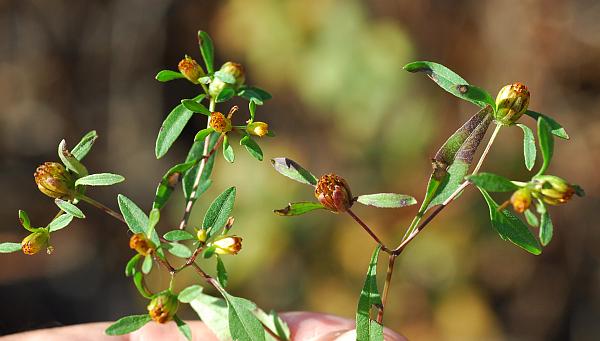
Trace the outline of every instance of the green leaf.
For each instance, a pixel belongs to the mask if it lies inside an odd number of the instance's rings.
[[[140,294],[142,296],[148,299],[152,299],[152,296],[145,288],[143,284],[143,274],[140,272],[135,272],[133,276],[134,285]]]
[[[139,329],[152,320],[148,313],[147,314],[139,315],[127,316],[120,319],[106,329],[105,332],[107,335],[114,336],[128,334],[135,331]]]
[[[228,163],[233,163],[235,158],[235,155],[233,149],[229,143],[227,135],[226,134],[223,140],[223,155],[226,161],[230,162]]]
[[[318,181],[316,177],[293,160],[283,157],[275,158],[271,160],[272,164],[276,171],[277,171],[283,175],[301,183],[309,185],[316,186]]]
[[[202,160],[204,148],[204,141],[197,141],[199,142],[194,142],[190,150],[186,159],[186,162],[197,160],[198,162],[196,165],[186,172],[183,178],[182,183],[183,190],[186,201],[190,200],[194,201],[211,186],[211,181],[209,178],[212,172],[216,153],[214,153],[206,160],[198,189],[194,194],[193,191],[193,185],[201,164],[200,160]],[[210,136],[209,143],[207,151],[212,149],[215,145],[219,138],[220,134],[216,133],[212,133]],[[195,196],[192,198],[192,193]]]
[[[150,238],[154,231],[155,233],[155,227],[158,223],[160,219],[160,210],[156,208],[153,208],[150,212],[149,216],[148,225],[145,230],[145,234]]]
[[[433,160],[434,169],[432,173],[428,184],[425,198],[419,211],[424,213],[433,206],[440,204],[447,200],[461,184],[467,174],[475,153],[485,134],[492,120],[492,108],[488,106],[473,116],[448,139],[437,152]]]
[[[196,299],[201,295],[203,291],[203,287],[199,285],[191,285],[179,292],[178,296],[178,300],[183,303],[189,303]]]
[[[231,99],[235,94],[235,90],[229,86],[223,88],[216,98],[216,102],[219,103],[227,101]]]
[[[161,181],[157,187],[155,196],[153,204],[153,209],[162,209],[169,199],[175,187],[179,182],[182,176],[182,174],[196,165],[196,161],[191,161],[189,162],[181,163],[174,166],[168,170],[162,178]]]
[[[185,78],[185,76],[179,72],[170,70],[160,70],[155,77],[155,79],[161,82],[166,82],[177,79]]]
[[[220,71],[216,71],[214,74],[215,77],[226,83],[230,84],[234,84],[236,83],[236,79],[235,78],[232,74]]]
[[[524,131],[524,157],[526,168],[531,171],[535,163],[536,157],[536,152],[535,139],[532,130],[528,126],[521,124],[516,124]]]
[[[163,236],[166,240],[171,241],[181,241],[195,239],[195,237],[190,233],[184,230],[173,230],[168,232]]]
[[[467,180],[479,187],[489,192],[510,192],[519,189],[519,187],[511,182],[510,180],[502,176],[491,173],[483,172],[466,177],[466,181]]]
[[[356,317],[356,340],[359,341],[383,340],[383,326],[378,323],[371,318],[371,310],[374,309],[377,311],[382,308],[382,302],[381,297],[377,288],[376,268],[377,268],[378,257],[381,247],[378,245],[374,251],[368,269],[365,282],[359,298]]]
[[[228,281],[228,274],[224,264],[222,260],[221,261],[221,257],[217,256],[217,264],[216,268],[217,272],[217,278],[222,287],[227,287]]]
[[[97,174],[93,174],[82,177],[76,180],[75,185],[78,186],[82,185],[95,186],[108,186],[116,184],[124,181],[126,179],[122,176],[117,174],[107,173],[99,173]]]
[[[177,257],[184,258],[188,258],[192,255],[192,251],[186,246],[182,244],[173,242],[174,243],[163,244],[166,249],[173,255]]]
[[[87,176],[88,172],[85,166],[81,163],[79,161],[66,147],[66,141],[63,139],[59,144],[58,149],[58,153],[59,157],[67,169],[72,171],[80,177]]]
[[[240,145],[243,145],[250,154],[255,158],[260,161],[264,160],[263,159],[263,153],[260,147],[256,141],[249,136],[247,135],[240,140]]]
[[[241,88],[238,92],[238,96],[246,99],[250,101],[254,100],[255,104],[262,105],[264,101],[271,99],[272,95],[266,91],[262,89],[255,87],[247,86]]]
[[[539,236],[540,241],[543,246],[545,246],[549,244],[553,236],[553,224],[550,216],[544,204],[541,201],[538,206],[538,211],[541,217],[540,221]]]
[[[202,56],[208,73],[213,73],[214,71],[213,63],[214,59],[214,48],[213,43],[210,37],[206,32],[202,31],[198,31],[198,40],[200,51]]]
[[[0,243],[0,253],[10,253],[18,251],[22,250],[21,249],[21,243],[6,242],[4,243]]]
[[[322,204],[314,202],[298,202],[294,203],[289,203],[285,208],[274,210],[275,214],[283,216],[291,216],[300,215],[312,211],[319,209],[323,209],[325,208]]]
[[[142,256],[140,254],[136,254],[130,259],[126,265],[125,269],[125,273],[126,277],[129,277],[134,275],[136,271],[135,268],[139,261]]]
[[[31,226],[30,219],[27,214],[26,211],[22,210],[19,210],[18,214],[19,216],[19,220],[22,226],[27,230],[31,232],[35,232],[35,229]]]
[[[226,300],[201,293],[194,300],[189,303],[200,318],[219,340],[233,340],[229,331],[228,314],[228,310]]]
[[[229,328],[231,335],[234,340],[265,341],[265,332],[261,323],[252,312],[256,308],[255,304],[248,300],[233,296],[223,291],[222,293],[228,305],[228,316]]]
[[[543,117],[546,120],[550,127],[552,134],[560,138],[568,140],[570,138],[565,130],[560,124],[550,117],[541,113],[529,110],[525,112],[529,116],[533,118],[537,121],[539,117]]]
[[[289,341],[291,334],[289,328],[285,322],[279,317],[275,311],[271,310],[269,314],[268,314],[258,307],[254,309],[253,313],[264,326],[268,328],[278,336],[280,340],[285,341]],[[270,341],[278,341],[274,337],[269,334],[266,334],[266,339]]]
[[[208,259],[212,257],[215,253],[216,249],[216,245],[212,245],[206,248],[202,251],[202,255],[204,259]]]
[[[254,120],[256,111],[256,105],[257,107],[256,101],[252,100],[250,100],[249,103],[250,122],[251,124]]]
[[[445,90],[455,96],[475,104],[483,108],[489,104],[492,108],[495,107],[495,101],[488,92],[475,86],[469,85],[469,83],[453,71],[442,65],[437,63],[425,61],[415,61],[404,66],[404,69],[410,72],[424,72],[436,83]]]
[[[150,254],[149,254],[144,257],[144,260],[141,267],[142,273],[146,274],[150,273],[151,269],[152,269],[153,263],[152,255]]]
[[[484,189],[479,188],[489,207],[491,223],[501,237],[502,239],[511,241],[512,243],[535,255],[541,254],[541,249],[539,244],[526,225],[522,221],[507,210],[498,211],[499,206],[489,195]]]
[[[92,130],[82,137],[79,143],[72,149],[71,153],[76,159],[80,161],[88,154],[92,147],[98,136],[95,130]]]
[[[194,141],[194,142],[203,141],[204,141],[205,138],[213,132],[214,132],[214,129],[212,128],[208,128],[200,130],[195,136]]]
[[[76,206],[69,202],[58,198],[55,199],[55,204],[63,211],[77,218],[85,218],[85,216],[81,210]]]
[[[49,230],[49,232],[54,232],[64,228],[65,227],[69,225],[73,218],[73,216],[67,213],[63,214],[62,214],[54,219],[49,223],[47,227]]]
[[[413,205],[417,203],[416,199],[411,196],[401,194],[391,193],[378,193],[376,194],[360,195],[357,199],[358,202],[365,205],[369,205],[382,208],[398,208]]]
[[[205,106],[193,99],[185,99],[181,101],[181,104],[188,110],[194,113],[200,113],[209,117],[211,113]]]
[[[146,233],[147,228],[149,224],[149,219],[146,215],[135,203],[125,196],[119,193],[118,198],[118,202],[120,210],[129,228],[134,234],[141,233]],[[156,245],[160,245],[160,240],[158,235],[154,229],[149,239]],[[163,257],[164,253],[161,249],[158,249],[157,251],[158,255]]]
[[[218,234],[225,225],[232,211],[234,204],[236,193],[236,187],[230,187],[220,194],[211,204],[204,217],[202,228],[207,229],[207,238],[211,238],[213,236]]]
[[[174,108],[163,122],[158,134],[155,147],[156,159],[160,158],[165,155],[174,142],[179,136],[190,119],[193,115],[193,111],[188,110],[182,103]],[[198,95],[192,100],[199,102],[204,99],[205,95]]]
[[[176,315],[173,318],[179,330],[187,340],[191,341],[192,339],[192,333],[190,327]]]
[[[554,141],[551,133],[549,124],[544,117],[540,116],[538,119],[538,124],[537,128],[538,132],[538,141],[540,149],[542,154],[543,160],[542,166],[536,175],[541,175],[546,171],[550,164],[553,154],[554,145]]]
[[[535,227],[539,226],[539,222],[537,217],[531,210],[527,209],[524,213],[527,223],[531,226]]]

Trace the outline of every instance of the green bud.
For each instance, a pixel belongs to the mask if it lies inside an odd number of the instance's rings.
[[[48,230],[40,230],[33,233],[24,238],[21,244],[21,247],[24,254],[29,255],[33,255],[37,253],[43,249],[49,250],[49,240],[50,236]]]
[[[577,193],[577,186],[570,184],[565,180],[557,176],[549,175],[541,175],[533,178],[536,190],[533,195],[550,205],[558,205],[569,201],[573,195]]]
[[[211,82],[209,86],[209,95],[213,98],[217,98],[217,96],[221,93],[224,88],[229,87],[230,87],[230,85],[217,78],[214,78]]]
[[[245,74],[243,66],[241,64],[232,62],[229,61],[222,65],[220,69],[221,72],[233,76],[235,80],[235,84],[234,84],[236,88],[239,87],[244,84],[245,80]]]
[[[530,94],[526,86],[519,82],[518,82],[504,86],[497,95],[496,102],[496,107],[495,118],[498,123],[505,125],[511,125],[518,121],[518,120],[527,110],[530,98]]]
[[[157,294],[151,301],[147,307],[150,317],[155,321],[162,324],[172,320],[177,311],[179,303],[177,297],[173,293],[168,290],[162,292]]]
[[[39,190],[46,195],[53,198],[71,198],[74,193],[75,182],[72,176],[62,164],[55,162],[46,162],[37,168],[34,174],[34,178]]]
[[[512,194],[510,201],[513,206],[513,208],[516,212],[521,213],[525,212],[530,206],[532,201],[531,190],[528,188],[521,188],[516,191]]]

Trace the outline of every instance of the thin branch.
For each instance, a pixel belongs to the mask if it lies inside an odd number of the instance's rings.
[[[378,313],[377,318],[377,322],[382,325],[383,321],[383,316],[390,287],[393,273],[395,260],[397,255],[392,253],[389,257],[388,265],[387,269],[386,278],[382,295],[382,306]]]
[[[125,224],[127,224],[123,216],[110,208],[99,202],[89,197],[84,195],[79,195],[81,196],[77,196],[77,198],[99,209],[108,214],[114,218]]]
[[[350,209],[349,208],[345,211],[370,235],[372,239],[380,245],[382,250],[387,253],[391,253],[391,250],[387,248],[375,233]]]

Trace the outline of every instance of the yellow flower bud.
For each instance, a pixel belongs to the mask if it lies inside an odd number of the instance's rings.
[[[319,179],[315,189],[315,196],[324,207],[335,213],[344,212],[353,205],[353,198],[348,183],[341,177],[334,174],[326,174]]]
[[[221,133],[226,133],[232,130],[232,124],[230,119],[226,117],[220,112],[212,112],[209,119],[209,123],[210,127],[214,129],[216,132]]]
[[[236,255],[241,250],[242,246],[242,238],[238,236],[232,235],[234,236],[223,236],[213,242],[211,245],[216,247],[215,249],[215,253],[223,255]]]
[[[264,122],[254,122],[247,125],[246,130],[249,134],[257,136],[262,137],[268,134],[268,124]]]
[[[530,206],[532,201],[531,190],[527,188],[521,188],[514,192],[511,197],[510,201],[513,206],[513,208],[516,212],[521,213],[525,212]]]
[[[214,78],[211,82],[209,86],[209,95],[213,98],[217,98],[218,95],[222,92],[224,88],[229,87],[230,87],[230,85],[217,78]]]
[[[241,64],[232,62],[229,61],[222,65],[220,69],[221,72],[233,76],[235,80],[235,84],[234,84],[236,88],[244,84],[245,80],[245,74],[243,66]]]
[[[61,164],[56,162],[46,162],[37,168],[34,174],[34,178],[39,190],[46,195],[53,198],[71,198],[74,192],[74,181],[72,177],[65,167]]]
[[[155,321],[162,324],[172,320],[177,311],[179,303],[177,297],[169,291],[163,291],[155,296],[151,301],[147,307],[150,317]]]
[[[202,228],[197,231],[197,239],[201,242],[205,242],[207,238],[207,234],[206,229]]]
[[[198,78],[205,76],[205,74],[202,68],[195,60],[190,57],[186,55],[179,63],[178,66],[179,71],[183,74],[186,79],[195,84],[199,84]]]
[[[27,255],[33,255],[37,253],[43,249],[49,249],[49,238],[50,238],[48,230],[40,230],[33,233],[22,240],[21,246],[23,253]]]
[[[551,205],[558,205],[569,201],[576,192],[575,186],[571,185],[565,180],[559,177],[550,175],[541,175],[533,178],[534,184],[535,182],[539,192],[533,193],[544,202]]]
[[[519,82],[517,82],[512,84],[504,86],[497,95],[496,104],[497,109],[495,113],[495,117],[496,121],[504,125],[512,125],[526,112],[529,104],[530,94],[526,86]]]
[[[130,239],[129,244],[130,248],[133,249],[143,256],[147,256],[149,254],[155,249],[155,245],[150,241],[144,233],[138,233],[133,235]]]

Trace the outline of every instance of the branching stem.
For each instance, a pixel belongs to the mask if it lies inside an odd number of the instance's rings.
[[[79,195],[81,196],[77,196],[77,198],[101,210],[116,219],[125,224],[126,224],[126,222],[122,215],[101,203],[97,201],[96,200],[84,195]]]

